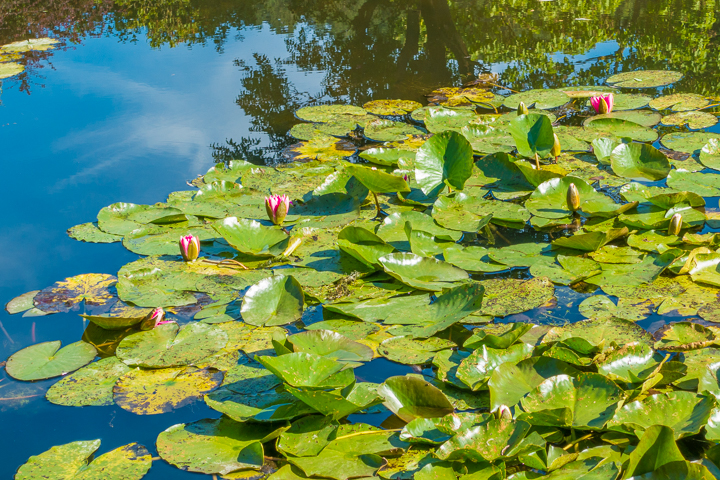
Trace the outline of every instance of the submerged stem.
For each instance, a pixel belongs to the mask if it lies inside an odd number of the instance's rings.
[[[376,218],[381,217],[381,210],[378,198],[375,192],[371,192],[374,198],[375,203],[376,207]]]

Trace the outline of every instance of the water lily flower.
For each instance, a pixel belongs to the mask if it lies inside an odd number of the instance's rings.
[[[568,186],[567,197],[567,204],[569,209],[573,212],[577,211],[580,206],[580,199],[579,192],[576,186],[572,183]]]
[[[176,323],[173,321],[165,321],[165,311],[161,308],[155,308],[141,323],[141,330],[151,330],[156,327],[162,325],[170,323]]]
[[[517,108],[517,115],[524,115],[529,114],[529,111],[527,107],[524,103],[525,102],[520,102]]]
[[[676,236],[680,233],[682,226],[682,216],[680,213],[676,213],[672,216],[668,230],[668,235],[672,235]]]
[[[281,225],[283,222],[292,203],[287,195],[274,195],[265,198],[266,211],[269,218],[275,225]]]
[[[594,96],[590,98],[591,105],[596,112],[596,113],[601,114],[611,113],[613,109],[614,103],[614,96],[611,92],[607,95],[601,96]]]
[[[409,176],[407,174],[403,176],[403,179],[407,182],[409,180]]]
[[[497,413],[498,418],[501,419],[505,418],[506,419],[512,419],[512,414],[508,406],[506,405],[501,405],[498,410]]]
[[[556,133],[553,134],[554,138],[554,143],[550,153],[555,159],[557,163],[557,159],[561,153],[561,146],[560,141]]]
[[[199,240],[196,236],[192,235],[187,235],[180,238],[179,242],[180,252],[185,262],[190,262],[195,260],[198,258],[200,251],[200,245]]]

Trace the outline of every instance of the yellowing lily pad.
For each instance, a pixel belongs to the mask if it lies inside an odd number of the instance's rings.
[[[107,303],[114,297],[108,289],[118,281],[114,275],[100,274],[84,274],[68,278],[40,291],[34,299],[35,306],[46,313],[68,312],[83,301],[89,305],[102,305]]]
[[[650,88],[668,85],[677,82],[683,77],[682,73],[674,71],[646,70],[638,70],[638,71],[619,73],[610,77],[605,81],[610,85],[614,87],[625,88]]]

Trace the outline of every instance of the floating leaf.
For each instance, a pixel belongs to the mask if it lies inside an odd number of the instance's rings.
[[[562,91],[546,89],[535,89],[511,95],[505,99],[504,106],[515,110],[522,101],[528,108],[533,107],[539,109],[551,109],[561,106],[570,101],[570,97]]]
[[[74,306],[84,302],[89,305],[104,305],[114,296],[107,289],[116,283],[117,278],[111,275],[103,274],[84,274],[68,278],[40,291],[34,298],[35,307],[47,313],[69,312]]]
[[[65,377],[50,387],[46,396],[50,402],[58,405],[75,406],[105,406],[113,404],[113,387],[118,379],[132,369],[115,357],[109,357],[90,364]]]
[[[416,127],[403,122],[399,122],[380,118],[378,118],[367,123],[364,128],[364,136],[369,140],[377,142],[386,142],[403,140],[412,135],[420,135],[426,132]]]
[[[666,116],[662,118],[662,124],[667,125],[677,126],[681,127],[685,125],[691,129],[701,129],[711,127],[718,123],[718,119],[715,115],[705,112],[691,111],[693,112],[681,112]]]
[[[259,470],[264,463],[262,443],[277,437],[287,427],[279,427],[271,423],[263,425],[239,423],[226,417],[219,419],[204,419],[193,423],[175,425],[160,433],[157,440],[158,453],[167,462],[183,470],[208,474],[227,474],[238,470],[251,469]]]
[[[467,180],[471,174],[473,165],[471,145],[463,136],[455,132],[443,132],[432,137],[417,151],[415,165],[415,178],[423,192],[427,195],[441,186],[446,185],[455,189],[462,190]]]
[[[654,142],[658,137],[657,132],[653,130],[633,122],[617,118],[601,118],[588,123],[586,128],[590,130],[599,130],[613,135],[619,137],[628,137],[639,142]]]
[[[32,309],[34,306],[34,299],[36,295],[41,291],[36,290],[35,291],[31,291],[14,298],[5,305],[6,311],[11,315],[19,313]]]
[[[373,167],[371,168],[352,164],[345,167],[346,171],[351,174],[361,183],[372,192],[377,193],[409,192],[410,188],[407,183],[403,178],[378,170]]]
[[[127,365],[151,368],[158,368],[191,365],[223,349],[229,340],[226,333],[217,327],[199,322],[193,322],[181,328],[175,323],[160,325],[151,330],[136,333],[123,339],[118,346],[116,354]]]
[[[693,154],[699,151],[711,140],[720,140],[720,134],[705,132],[675,132],[664,135],[660,141],[664,147],[673,150],[690,154]]]
[[[663,86],[677,82],[683,77],[682,73],[674,71],[646,70],[639,70],[631,72],[627,72],[616,74],[608,78],[606,82],[613,87],[626,88],[649,88]]]
[[[433,418],[442,417],[454,411],[453,407],[443,393],[429,383],[415,377],[397,376],[389,378],[379,387],[378,391],[385,400],[385,405],[394,413],[406,422],[419,418]]]
[[[241,314],[246,323],[259,326],[267,325],[271,326],[288,324],[301,318],[304,305],[304,295],[300,283],[292,276],[277,275],[265,279],[250,287],[244,297],[241,309]]]
[[[705,424],[715,404],[715,398],[699,395],[693,392],[677,391],[678,392],[660,393],[651,395],[644,399],[628,403],[619,409],[607,426],[608,429],[632,434],[637,431],[641,432],[654,425],[662,425],[672,428],[676,439],[681,438],[698,433]]]
[[[387,273],[407,285],[423,290],[438,291],[450,287],[452,283],[469,279],[465,271],[434,258],[423,257],[410,253],[393,253],[380,258],[379,261]]]
[[[304,107],[299,109],[295,112],[296,117],[302,120],[313,122],[328,122],[344,116],[359,116],[366,115],[366,112],[363,108],[351,105],[345,105],[340,104],[336,105],[325,105]]]
[[[420,103],[408,100],[374,100],[364,104],[363,108],[370,113],[378,115],[395,116],[400,115],[404,115],[422,107]]]
[[[355,153],[356,149],[352,143],[329,136],[314,136],[307,141],[292,145],[286,148],[282,153],[291,161],[308,161],[317,160],[323,162],[328,162],[339,161],[351,156]]]
[[[289,238],[283,231],[277,228],[267,227],[254,220],[230,217],[219,221],[213,224],[213,228],[235,249],[245,254],[265,257],[274,256],[280,254],[285,248]]]
[[[674,111],[679,112],[698,110],[711,104],[710,100],[704,96],[692,93],[681,93],[666,95],[653,99],[650,103],[650,107],[656,110],[662,110],[670,108]]]
[[[550,120],[546,115],[533,114],[519,115],[516,119],[510,122],[509,130],[512,135],[519,154],[525,157],[533,157],[537,155],[541,158],[548,156],[554,144],[554,139],[552,125]]]
[[[91,223],[93,222],[77,225],[70,228],[67,232],[68,236],[76,240],[92,243],[114,243],[122,240],[122,235],[116,235],[105,232],[99,229],[97,223]]]
[[[27,381],[39,380],[64,375],[80,368],[91,362],[97,354],[96,349],[88,343],[81,341],[70,344],[60,349],[61,341],[51,341],[32,345],[16,352],[8,358],[5,370],[10,376],[18,380]]]
[[[100,439],[91,441],[78,441],[53,447],[49,450],[38,455],[30,457],[26,463],[20,467],[14,478],[18,480],[36,480],[54,478],[60,479],[107,480],[139,480],[151,469],[152,457],[144,446],[134,443],[123,446],[93,459],[93,455],[100,445]]]
[[[306,387],[313,388],[341,388],[345,387],[354,381],[353,369],[343,370],[347,364],[311,353],[295,352],[277,357],[261,356],[255,358],[274,374],[292,386],[302,388]]]

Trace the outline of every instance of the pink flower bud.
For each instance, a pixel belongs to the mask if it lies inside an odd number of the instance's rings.
[[[601,96],[595,96],[591,97],[590,101],[592,106],[596,113],[600,114],[611,113],[613,109],[614,103],[614,96],[611,92],[607,95]]]
[[[171,323],[176,323],[173,321],[168,321],[164,320],[165,316],[165,311],[161,308],[155,308],[141,323],[141,330],[151,330],[157,326],[166,324]]]
[[[406,182],[410,179],[409,178],[408,175],[404,175],[403,178]]]
[[[188,235],[181,237],[179,242],[180,252],[185,262],[189,262],[193,261],[198,258],[200,251],[200,245],[199,241],[197,237],[193,235]]]
[[[266,197],[265,201],[266,211],[269,218],[273,224],[278,225],[282,224],[288,212],[289,208],[292,203],[287,195],[273,195],[269,197]]]

